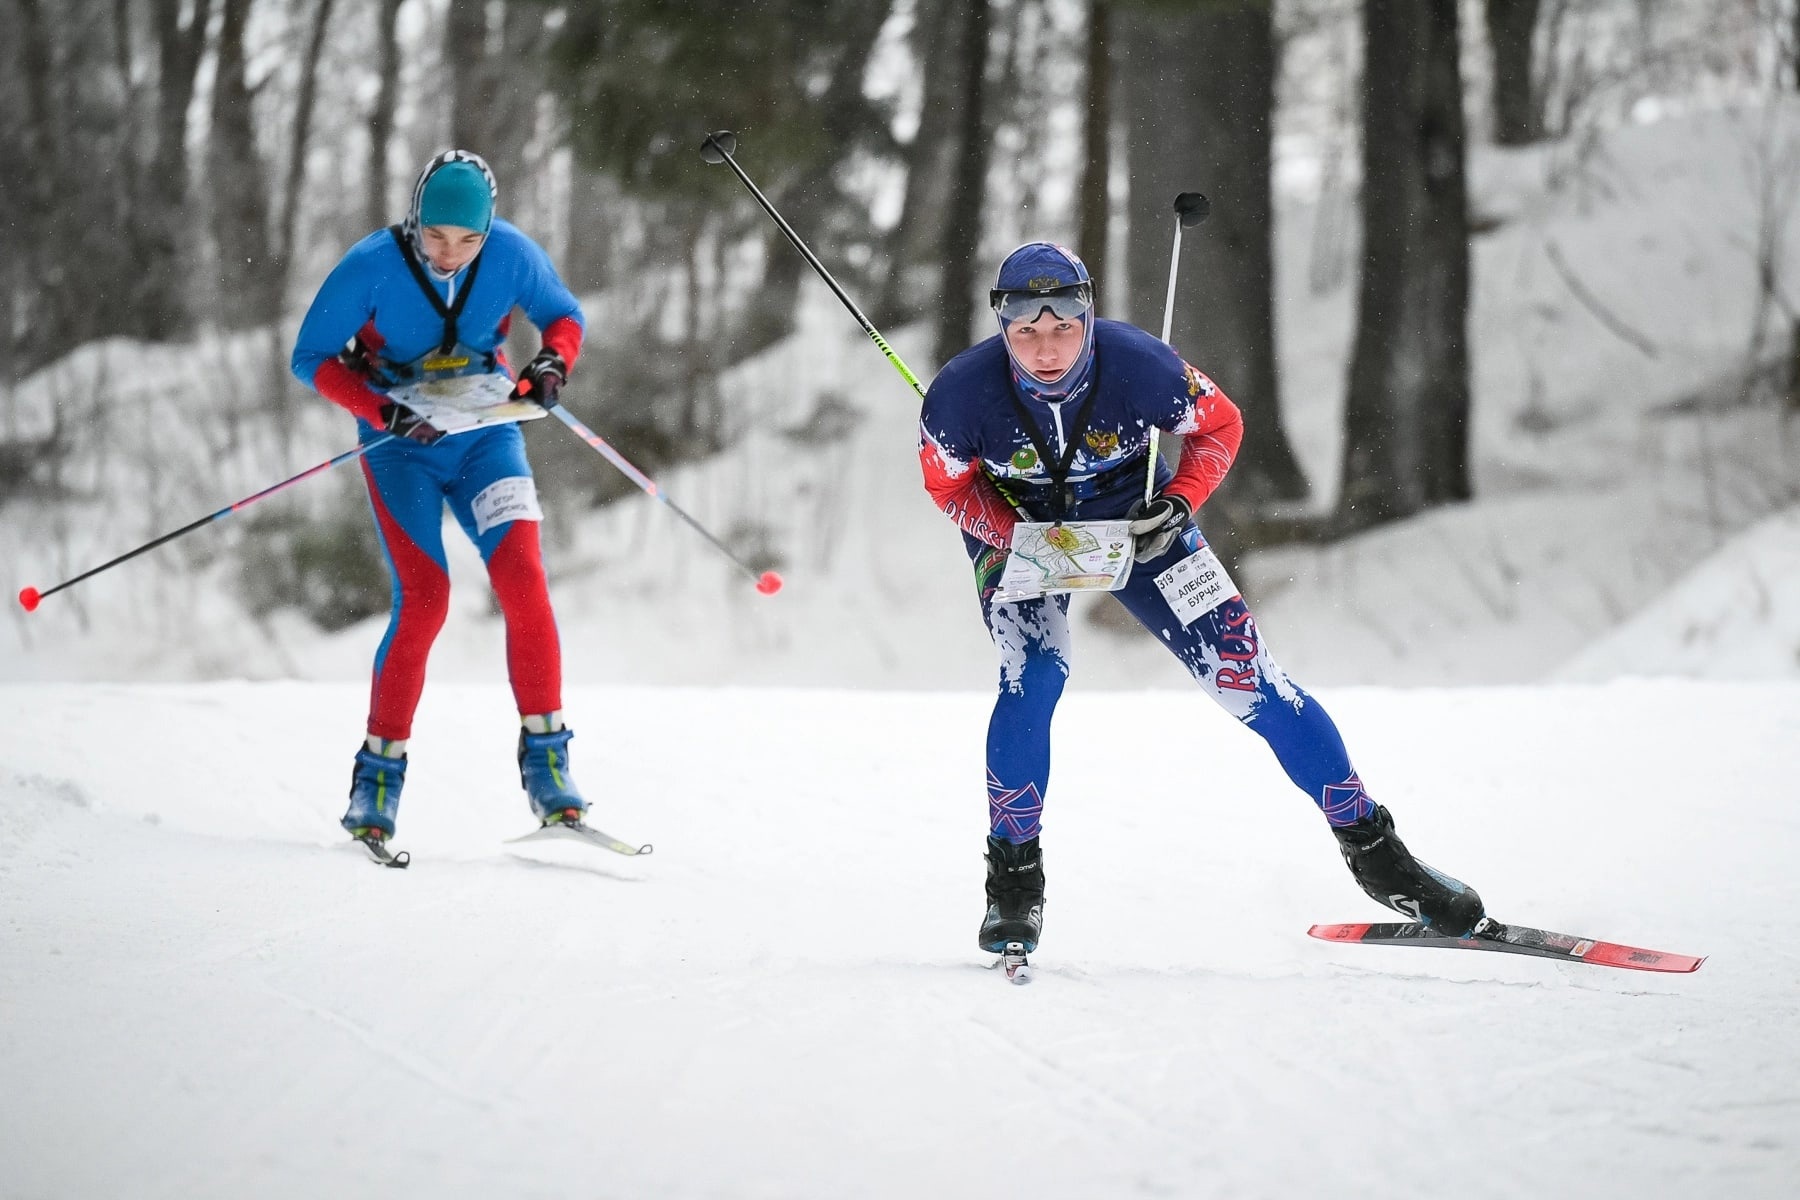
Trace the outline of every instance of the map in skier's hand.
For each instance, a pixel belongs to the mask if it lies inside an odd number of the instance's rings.
[[[1134,560],[1129,520],[1040,523],[1023,521],[1015,527],[1011,550],[996,595],[1001,602],[1028,599],[1050,593],[1084,591],[1114,591],[1123,586],[1129,578]]]
[[[418,414],[447,435],[487,426],[536,419],[547,415],[547,410],[539,404],[513,396],[514,381],[501,372],[463,376],[400,386],[389,390],[389,398]]]

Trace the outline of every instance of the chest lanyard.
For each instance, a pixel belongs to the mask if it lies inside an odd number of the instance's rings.
[[[1091,382],[1087,394],[1081,402],[1072,421],[1065,426],[1064,450],[1060,456],[1053,455],[1039,430],[1037,422],[1012,387],[1008,387],[1008,395],[1024,429],[1035,448],[1050,477],[1054,490],[1052,496],[1054,520],[1065,521],[1074,503],[1072,489],[1067,482],[1081,436],[1086,432],[1087,419],[1098,388]]]
[[[469,265],[467,276],[453,303],[446,306],[417,257],[401,226],[395,225],[389,229],[411,273],[436,312],[444,321],[444,331],[438,354],[445,357],[453,354],[459,342],[458,321],[476,282],[483,255],[479,252]],[[485,355],[490,371],[495,362],[495,354],[486,351]]]

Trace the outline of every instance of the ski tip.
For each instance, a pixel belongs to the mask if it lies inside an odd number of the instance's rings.
[[[1662,973],[1694,973],[1706,960],[1706,956],[1689,956],[1612,943],[1596,943],[1581,957],[1589,963]]]
[[[1351,942],[1360,941],[1370,927],[1370,923],[1327,924],[1315,924],[1308,929],[1309,936],[1328,941]]]

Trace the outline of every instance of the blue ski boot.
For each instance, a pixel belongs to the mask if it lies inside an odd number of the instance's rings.
[[[518,754],[522,784],[527,794],[533,813],[546,825],[568,820],[579,821],[588,807],[570,774],[569,767],[568,744],[573,732],[565,728],[551,733],[537,733],[521,730]]]
[[[373,836],[382,841],[392,836],[407,765],[406,756],[390,757],[377,753],[364,745],[355,756],[348,809],[341,819],[341,825],[357,839]]]

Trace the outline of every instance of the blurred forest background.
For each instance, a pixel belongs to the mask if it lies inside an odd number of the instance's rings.
[[[0,498],[27,489],[53,495],[78,405],[44,429],[11,420],[15,388],[80,345],[110,338],[195,346],[220,333],[262,350],[220,357],[211,382],[232,400],[228,424],[286,429],[310,398],[285,370],[294,327],[324,272],[364,232],[400,219],[414,173],[433,152],[454,144],[486,155],[501,180],[501,213],[544,243],[588,308],[590,339],[581,374],[604,376],[601,431],[646,470],[717,453],[745,437],[744,413],[716,383],[721,372],[791,332],[808,269],[726,171],[702,167],[697,148],[708,129],[733,128],[756,180],[882,329],[924,323],[931,348],[921,376],[989,329],[982,302],[995,262],[1018,240],[1047,236],[1078,248],[1099,281],[1103,312],[1158,329],[1169,262],[1170,200],[1184,189],[1208,193],[1213,215],[1187,248],[1173,331],[1244,408],[1249,431],[1240,463],[1208,513],[1208,534],[1229,551],[1350,534],[1468,498],[1470,246],[1492,223],[1468,198],[1471,144],[1582,146],[1653,97],[1774,97],[1800,89],[1800,2],[1786,0],[588,0],[0,0],[0,288],[6,324],[0,343]],[[1274,287],[1273,216],[1281,188],[1314,198],[1308,281],[1320,291],[1354,281],[1357,312],[1336,494],[1319,496],[1283,433]],[[1764,161],[1760,217],[1743,239],[1762,265],[1762,303],[1744,338],[1741,397],[1793,407],[1800,389],[1800,309],[1778,266],[1800,173],[1791,148]],[[331,585],[308,614],[336,628],[387,607],[367,516],[358,510],[281,542],[283,563],[314,550]],[[533,447],[545,488],[598,506],[630,489],[572,438]],[[1570,271],[1569,290],[1621,339],[1640,337]],[[801,428],[826,439],[844,415],[826,394]]]

